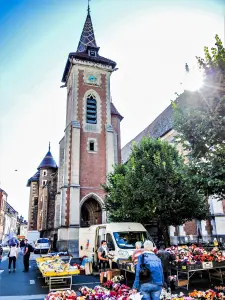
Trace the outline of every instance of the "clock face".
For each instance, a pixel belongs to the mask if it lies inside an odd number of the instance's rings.
[[[90,75],[88,78],[88,79],[90,82],[95,83],[97,81],[97,77],[93,75]]]

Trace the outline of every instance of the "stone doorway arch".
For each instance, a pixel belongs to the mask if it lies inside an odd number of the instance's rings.
[[[83,198],[80,205],[80,226],[83,227],[88,227],[92,225],[102,224],[102,216],[103,212],[102,207],[102,203],[92,195],[88,195],[90,196]]]

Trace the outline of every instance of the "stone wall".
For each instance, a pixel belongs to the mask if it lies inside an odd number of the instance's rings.
[[[55,217],[55,200],[57,189],[57,173],[53,174],[51,183],[48,186],[48,205],[47,222],[47,230],[54,229]]]

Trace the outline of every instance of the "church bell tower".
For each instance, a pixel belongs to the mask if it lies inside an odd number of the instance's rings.
[[[104,210],[104,192],[100,184],[105,184],[107,174],[113,170],[113,165],[121,162],[120,122],[123,118],[116,109],[111,101],[110,86],[110,79],[111,75],[116,69],[116,63],[110,59],[100,56],[98,47],[96,41],[91,18],[89,4],[87,15],[80,39],[78,44],[77,51],[69,54],[63,75],[62,80],[67,89],[67,101],[65,134],[63,138],[60,142],[60,157],[58,179],[58,195],[56,199],[56,215],[56,226],[58,229],[58,248],[61,249],[69,247],[70,251],[74,251],[78,250],[78,246],[79,228],[107,222],[106,213]]]

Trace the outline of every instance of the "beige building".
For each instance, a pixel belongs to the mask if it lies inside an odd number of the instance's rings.
[[[8,236],[10,234],[14,234],[16,237],[17,233],[17,221],[18,213],[7,201],[5,205],[4,222],[4,227],[3,236],[2,240],[4,241]]]
[[[172,226],[169,228],[171,243],[175,244],[178,242],[186,242],[192,240],[197,240],[198,236],[202,236],[203,240],[207,241],[211,240],[215,237],[222,241],[223,239],[225,242],[225,201],[217,201],[214,197],[209,197],[209,201],[211,217],[210,220],[202,221],[195,220],[188,222],[181,226],[177,226],[176,228]],[[141,132],[122,148],[122,162],[125,163],[129,160],[129,157],[131,153],[131,148],[134,141],[139,144],[144,136],[146,137],[159,138],[163,140],[167,141],[172,144],[174,143],[174,139],[177,133],[173,128],[173,110],[172,105],[169,105],[152,123]],[[186,155],[183,151],[181,146],[178,146],[178,150],[181,154]]]

